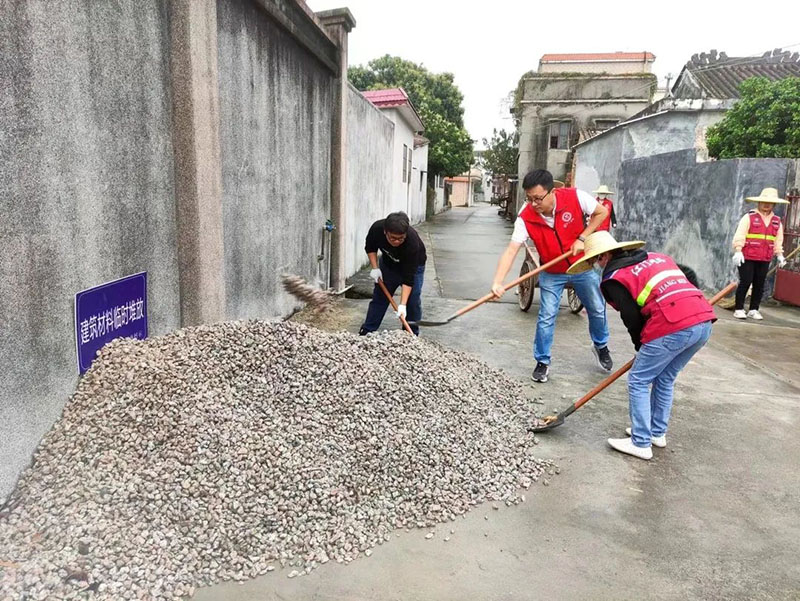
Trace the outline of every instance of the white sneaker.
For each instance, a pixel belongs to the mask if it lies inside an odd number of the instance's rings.
[[[745,312],[745,311],[740,309],[741,310],[735,310],[733,314],[733,317],[737,319],[745,319],[749,316]]]
[[[651,437],[651,444],[656,447],[661,448],[666,448],[666,439],[665,435],[657,437]],[[632,430],[629,426],[625,431],[628,436],[632,436]]]
[[[759,310],[751,310],[747,313],[747,317],[757,320],[763,320],[763,316],[760,314]]]
[[[650,460],[653,456],[651,447],[644,448],[638,447],[633,444],[631,438],[621,438],[617,439],[609,438],[608,443],[611,447],[618,451],[646,460]]]

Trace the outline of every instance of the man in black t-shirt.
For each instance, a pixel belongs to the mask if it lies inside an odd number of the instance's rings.
[[[390,294],[394,294],[398,286],[402,286],[400,303],[398,307],[397,316],[401,315],[409,321],[416,321],[422,318],[421,294],[427,257],[425,246],[417,233],[409,224],[408,216],[402,212],[396,212],[388,215],[386,219],[376,221],[371,227],[366,238],[365,250],[369,258],[371,268],[370,275],[376,283],[373,292],[373,296],[368,308],[367,315],[359,333],[365,335],[378,329],[390,303],[377,284],[378,279],[382,279]],[[417,336],[420,328],[413,324],[409,324]],[[381,250],[380,261],[377,253]]]

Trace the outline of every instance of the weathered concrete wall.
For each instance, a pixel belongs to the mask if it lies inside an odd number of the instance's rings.
[[[368,260],[364,250],[365,239],[371,223],[384,217],[396,209],[393,197],[395,188],[393,180],[394,166],[393,162],[395,125],[378,109],[366,100],[355,88],[349,87],[347,125],[347,220],[348,224],[346,265],[348,277],[359,270]]]
[[[692,149],[624,161],[620,170],[619,188],[624,214],[614,235],[619,239],[645,239],[649,250],[664,252],[695,269],[704,287],[718,290],[737,276],[731,261],[733,233],[740,218],[752,205],[743,201],[746,196],[756,195],[766,186],[776,187],[782,195],[794,161],[787,159],[737,159],[698,163]],[[782,215],[781,208],[775,212]]]
[[[578,61],[570,62],[548,62],[544,63],[540,62],[538,70],[539,73],[592,73],[615,74],[627,74],[652,71],[652,61],[640,60],[642,61],[626,61],[618,60],[611,62],[582,62]]]
[[[0,396],[0,498],[9,493],[20,471],[27,465],[40,438],[55,421],[77,381],[73,296],[80,290],[140,271],[148,271],[150,334],[161,334],[180,326],[171,126],[169,23],[166,0],[108,2],[65,0],[58,2],[6,2],[0,14],[0,177],[0,238],[3,250],[0,265],[0,363],[3,367]]]
[[[287,314],[297,302],[282,290],[279,275],[290,271],[311,280],[327,281],[324,264],[317,259],[322,250],[322,228],[330,213],[330,176],[333,72],[280,26],[253,0],[217,0],[218,48],[220,103],[220,144],[221,148],[227,317],[231,319],[260,318]]]
[[[703,111],[681,112],[680,111],[659,114],[616,127],[576,147],[575,152],[576,175],[575,182],[577,187],[587,190],[595,189],[599,184],[607,184],[612,190],[617,188],[621,163],[625,160],[687,149],[695,149],[702,155],[705,148],[705,130],[723,117],[724,113],[720,111]],[[619,220],[622,216],[621,211],[617,216]]]

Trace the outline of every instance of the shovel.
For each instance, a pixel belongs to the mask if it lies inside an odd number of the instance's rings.
[[[443,321],[432,321],[420,320],[412,323],[421,326],[435,327],[445,325],[449,323],[458,317],[493,299],[497,298],[492,292],[460,309]],[[571,256],[573,252],[569,251],[529,272],[524,275],[517,278],[504,286],[504,290],[507,291],[524,281],[530,278],[565,259]]]
[[[383,281],[381,277],[377,281],[377,283],[389,301],[394,311],[396,312],[398,311],[398,307],[391,294],[390,294]],[[399,318],[404,328],[409,334],[414,335],[414,334],[405,318],[401,316]]]
[[[571,405],[556,415],[552,415],[541,418],[536,418],[533,426],[528,429],[528,431],[537,433],[549,430],[559,426],[563,424],[566,418],[631,369],[635,359],[631,359],[619,369],[604,380]],[[709,303],[713,305],[736,288],[738,284],[737,282],[732,282],[710,299]]]

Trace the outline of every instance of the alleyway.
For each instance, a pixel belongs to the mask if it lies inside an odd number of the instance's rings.
[[[797,599],[800,595],[800,518],[796,505],[800,494],[798,425],[800,412],[800,317],[795,309],[766,307],[764,323],[737,323],[722,309],[711,341],[679,378],[667,449],[658,449],[649,464],[614,452],[605,444],[608,436],[622,436],[628,423],[625,381],[617,382],[566,421],[564,426],[541,436],[535,454],[558,461],[562,472],[546,486],[535,485],[523,505],[492,511],[491,507],[479,506],[465,520],[441,526],[455,531],[450,541],[424,539],[424,530],[405,533],[348,566],[326,565],[304,577],[290,580],[281,571],[241,584],[229,583],[198,591],[198,600],[346,599],[374,600],[677,599]],[[561,409],[605,377],[593,362],[585,317],[562,310],[558,319],[550,382],[535,386],[530,382],[531,348],[536,318],[536,303],[527,314],[519,310],[512,292],[499,303],[488,304],[444,327],[424,329],[425,337],[465,351],[527,383],[532,398],[541,400],[541,410]],[[488,291],[498,257],[508,240],[512,226],[497,216],[495,207],[483,206],[450,210],[419,228],[429,252],[423,303],[426,318],[439,319]],[[632,357],[633,347],[616,313],[610,311],[611,349],[617,367]],[[355,299],[343,301],[349,331],[357,332],[368,301]],[[769,339],[785,353],[780,357],[767,356],[758,341]],[[390,314],[383,326],[397,327]]]

